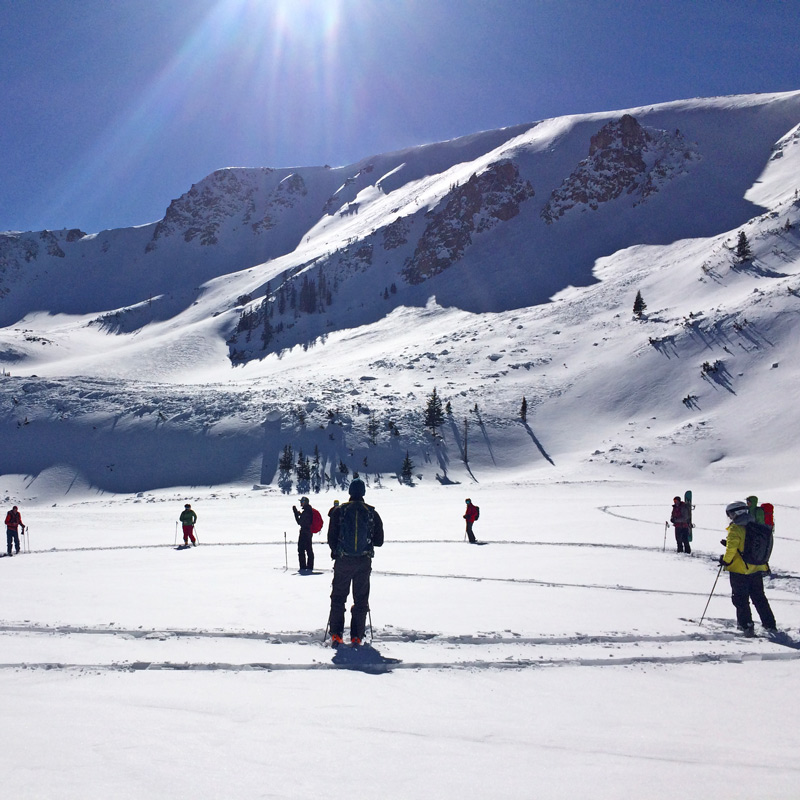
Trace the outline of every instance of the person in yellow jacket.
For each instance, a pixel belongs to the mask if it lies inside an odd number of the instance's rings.
[[[747,523],[753,521],[746,503],[737,501],[726,506],[726,513],[731,522],[727,529],[727,538],[722,543],[726,545],[725,554],[720,557],[720,563],[729,574],[732,594],[731,599],[736,611],[737,625],[747,637],[755,635],[750,604],[751,599],[764,628],[769,631],[776,631],[775,618],[764,592],[763,575],[770,570],[767,564],[756,565],[746,564],[742,557],[745,543]]]

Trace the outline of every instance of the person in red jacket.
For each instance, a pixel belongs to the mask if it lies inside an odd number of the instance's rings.
[[[466,512],[463,517],[466,521],[466,532],[470,543],[476,543],[476,538],[473,532],[473,525],[479,516],[479,511],[478,506],[474,505],[469,497],[466,501]]]
[[[21,525],[24,534],[24,527],[18,507],[16,505],[6,514],[5,523],[7,530],[7,555],[12,556],[12,544],[15,545],[15,550],[18,555],[20,551],[20,545],[18,529]]]

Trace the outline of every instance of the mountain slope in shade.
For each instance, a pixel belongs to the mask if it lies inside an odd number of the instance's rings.
[[[341,466],[372,474],[395,474],[407,450],[425,478],[470,481],[499,469],[561,475],[708,472],[713,476],[761,470],[779,477],[796,452],[797,321],[800,135],[800,93],[674,102],[652,107],[550,120],[371,158],[342,168],[219,170],[172,203],[160,223],[119,231],[8,233],[0,235],[0,360],[10,375],[0,383],[6,408],[0,469],[61,489],[73,480],[114,492],[188,483],[277,482],[278,458],[285,444],[317,456],[328,483],[342,478]],[[434,439],[421,425],[421,412],[434,385],[452,412]],[[733,251],[739,230],[750,240],[754,258],[742,262]],[[630,313],[637,290],[648,304],[641,320]],[[527,422],[518,419],[523,395],[529,407]]]

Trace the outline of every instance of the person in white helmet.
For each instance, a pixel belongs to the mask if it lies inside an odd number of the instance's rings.
[[[755,522],[749,513],[747,503],[737,500],[726,507],[726,513],[731,522],[727,529],[727,538],[721,542],[726,546],[725,554],[720,557],[720,563],[729,574],[732,594],[731,599],[736,610],[737,626],[747,637],[754,636],[754,626],[750,604],[751,599],[764,628],[771,632],[776,631],[776,621],[769,603],[764,592],[763,577],[769,570],[769,564],[748,564],[743,557],[748,523]]]

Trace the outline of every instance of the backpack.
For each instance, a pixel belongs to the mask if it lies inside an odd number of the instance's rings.
[[[373,556],[374,552],[372,539],[374,530],[373,508],[365,503],[351,501],[340,506],[339,517],[339,535],[337,549],[337,555],[354,556]]]
[[[764,524],[774,529],[774,508],[773,504],[769,503],[764,503],[761,507],[764,517]]]
[[[773,532],[769,526],[756,522],[748,522],[745,528],[745,540],[743,549],[740,553],[742,559],[746,565],[753,566],[767,565],[773,548]]]
[[[322,530],[323,526],[323,519],[320,513],[317,509],[312,508],[312,519],[310,529],[312,534],[318,533]]]
[[[476,522],[479,518],[480,510],[478,506],[473,504],[474,510],[474,515],[475,513],[474,519]]]

